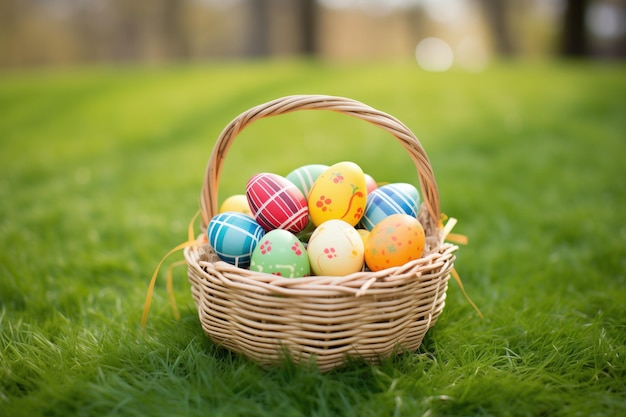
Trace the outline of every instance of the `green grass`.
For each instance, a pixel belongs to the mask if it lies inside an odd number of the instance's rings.
[[[172,416],[491,416],[613,416],[626,414],[626,135],[626,82],[623,64],[512,63],[497,65],[480,74],[461,73],[428,74],[411,65],[331,65],[290,62],[238,63],[158,69],[99,69],[0,75],[0,304],[0,415],[5,416]],[[324,375],[309,366],[282,365],[266,370],[215,345],[201,332],[183,267],[175,270],[175,293],[183,318],[174,321],[161,273],[146,331],[141,331],[140,318],[148,281],[158,261],[168,250],[185,239],[187,223],[195,213],[206,162],[218,133],[236,114],[267,100],[293,93],[325,93],[355,98],[398,117],[417,134],[429,154],[440,188],[443,212],[460,219],[455,231],[469,236],[470,244],[459,250],[456,266],[469,293],[486,317],[481,320],[452,281],[445,310],[417,352],[387,359],[378,367],[357,362]],[[327,112],[301,112],[259,122],[240,135],[227,156],[220,196],[241,192],[250,174],[265,170],[283,174],[302,164],[353,160],[381,181],[416,181],[409,156],[385,133],[361,121]]]

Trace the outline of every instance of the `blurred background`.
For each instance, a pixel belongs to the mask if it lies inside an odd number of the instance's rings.
[[[38,67],[130,63],[151,64],[270,57],[308,56],[323,60],[416,60],[425,70],[440,71],[456,66],[477,72],[493,59],[505,57],[540,58],[563,56],[603,60],[623,58],[626,54],[626,2],[622,0],[0,0],[0,69],[13,69]]]

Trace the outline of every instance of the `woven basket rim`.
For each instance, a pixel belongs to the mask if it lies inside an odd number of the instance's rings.
[[[238,267],[220,260],[212,253],[209,244],[198,244],[185,248],[184,254],[189,264],[196,265],[201,269],[210,267],[218,271],[228,280],[232,281],[231,285],[236,287],[239,283],[247,286],[257,286],[265,288],[264,291],[288,294],[292,291],[297,294],[303,291],[335,291],[353,294],[357,297],[366,293],[371,288],[375,288],[377,284],[384,283],[389,287],[396,286],[404,280],[425,275],[432,271],[439,270],[447,263],[452,264],[455,259],[454,253],[458,250],[458,246],[447,242],[440,245],[437,251],[418,259],[413,260],[402,265],[374,272],[365,270],[342,276],[323,276],[313,275],[305,277],[289,278]],[[203,255],[209,259],[206,260],[196,260]]]

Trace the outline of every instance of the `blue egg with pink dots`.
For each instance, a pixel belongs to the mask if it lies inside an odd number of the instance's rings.
[[[265,234],[265,230],[251,216],[238,212],[223,212],[213,217],[210,221],[207,228],[207,236],[209,244],[213,250],[221,260],[241,268],[248,268],[250,265],[251,255],[259,241]]]
[[[361,220],[362,226],[371,231],[375,225],[388,216],[395,214],[407,214],[416,217],[419,210],[420,202],[420,196],[416,187],[407,183],[392,183],[377,188],[368,195],[364,215]]]

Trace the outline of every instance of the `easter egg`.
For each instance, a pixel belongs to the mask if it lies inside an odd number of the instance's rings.
[[[331,219],[318,226],[312,234],[308,243],[307,250],[311,269],[315,275],[332,276],[341,276],[360,271],[362,270],[364,259],[364,246],[361,237],[355,228],[347,222],[337,219]]]
[[[328,220],[335,219],[343,220],[353,226],[359,222],[364,212],[367,198],[365,175],[356,163],[344,161],[333,165],[326,169],[315,181],[310,191],[308,198],[309,215],[313,223],[318,226]]]
[[[267,231],[275,229],[284,229],[294,233],[302,231],[309,221],[307,201],[302,192],[291,182],[280,175],[269,173],[261,173],[253,176],[248,182],[246,188],[246,194],[250,208],[256,221]]]
[[[368,195],[364,214],[361,223],[366,229],[370,230],[383,219],[393,214],[407,214],[416,217],[419,208],[420,198],[419,193],[416,187],[407,183],[392,183],[377,188]]]
[[[227,212],[229,211],[240,212],[252,216],[251,210],[249,206],[247,198],[245,194],[237,194],[229,197],[223,202],[219,209],[219,213]]]
[[[365,175],[366,183],[366,189],[368,194],[369,194],[377,188],[378,188],[378,186],[376,182],[372,176],[368,174],[363,174]]]
[[[363,242],[364,246],[366,245],[367,241],[369,238],[370,231],[366,229],[364,229],[358,228],[360,229],[356,229]]]
[[[265,233],[264,229],[250,216],[239,212],[226,212],[218,214],[211,219],[207,227],[207,239],[210,245],[213,250],[221,260],[242,268],[247,268],[250,263],[251,255],[257,244]]]
[[[289,278],[301,277],[310,275],[310,268],[309,261],[305,247],[293,233],[283,229],[276,229],[266,233],[254,250],[251,257],[250,270],[262,272]]]
[[[365,245],[365,252],[364,256],[366,264],[370,270],[377,271],[391,267],[403,265],[408,262],[420,258],[423,254],[425,242],[425,232],[420,222],[414,217],[407,214],[394,214],[380,221],[371,231]]]
[[[308,197],[311,188],[316,179],[329,167],[327,165],[317,164],[310,164],[298,168],[290,172],[286,177],[286,179],[292,182],[302,192],[305,197]]]

